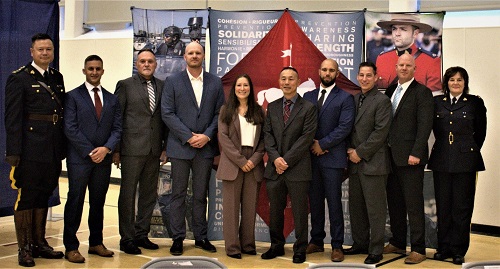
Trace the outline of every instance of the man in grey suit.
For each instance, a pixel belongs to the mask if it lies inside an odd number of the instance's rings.
[[[398,83],[391,86],[387,89],[386,94],[391,100],[392,104],[393,118],[390,129],[388,139],[391,155],[392,171],[388,178],[387,187],[387,198],[392,236],[388,244],[384,249],[383,253],[405,253],[406,249],[407,227],[407,214],[410,228],[411,253],[404,261],[408,264],[417,264],[425,260],[425,223],[423,189],[424,169],[428,159],[428,140],[432,127],[433,121],[434,103],[431,90],[414,79],[414,73],[416,68],[414,58],[409,54],[403,54],[398,60],[396,67],[398,78]]]
[[[391,103],[389,98],[378,90],[376,86],[377,80],[377,69],[374,63],[364,62],[359,65],[357,79],[362,91],[354,97],[357,109],[354,126],[349,141],[348,155],[349,161],[349,207],[353,244],[351,248],[343,250],[345,255],[363,254],[369,254],[364,263],[369,264],[378,263],[381,259],[384,246],[384,237],[386,218],[386,189],[387,177],[390,171],[390,163],[387,139],[391,122]]]
[[[187,70],[173,75],[166,79],[161,102],[162,112],[162,118],[170,130],[167,146],[167,153],[171,160],[172,170],[172,196],[170,206],[170,224],[173,242],[170,252],[173,255],[183,255],[183,241],[186,235],[186,226],[185,221],[186,211],[185,200],[190,173],[192,170],[192,178],[193,202],[192,215],[193,231],[195,239],[195,247],[211,252],[216,252],[216,248],[210,243],[207,237],[207,226],[206,213],[208,189],[208,185],[211,175],[213,160],[218,153],[217,132],[219,110],[224,101],[224,95],[221,78],[204,71],[202,65],[204,58],[204,49],[198,42],[192,42],[186,47],[184,58],[187,64]]]
[[[317,111],[316,106],[301,97],[297,93],[297,87],[301,84],[297,70],[292,67],[284,67],[280,74],[279,84],[284,96],[268,105],[267,110],[267,116],[264,127],[264,135],[265,147],[268,154],[268,161],[264,174],[266,181],[266,187],[270,203],[270,228],[271,246],[269,250],[261,255],[261,259],[270,259],[284,255],[285,238],[283,233],[284,225],[284,212],[287,202],[287,194],[290,195],[294,220],[296,241],[293,247],[294,252],[293,263],[303,263],[306,259],[306,251],[308,240],[308,196],[309,184],[312,178],[310,149],[317,127]]]
[[[122,121],[123,131],[121,141],[113,156],[113,161],[118,167],[121,161],[121,184],[118,205],[119,217],[120,249],[129,254],[141,254],[139,247],[150,249],[158,249],[158,245],[151,242],[148,238],[152,213],[156,202],[160,160],[165,164],[166,160],[164,141],[168,131],[161,119],[160,107],[161,93],[163,82],[153,76],[157,65],[154,53],[149,48],[138,52],[136,64],[138,74],[117,83],[115,93],[118,97],[122,112]],[[135,210],[136,193],[138,183],[139,185],[137,212]]]

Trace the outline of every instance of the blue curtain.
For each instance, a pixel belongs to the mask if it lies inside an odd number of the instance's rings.
[[[59,8],[58,4],[59,0],[0,0],[0,100],[0,210],[0,216],[9,215],[13,213],[13,206],[16,198],[17,192],[11,189],[9,179],[10,166],[4,162],[5,148],[6,150],[4,117],[5,115],[5,85],[8,77],[11,72],[26,64],[30,63],[32,59],[30,54],[31,40],[31,36],[37,33],[45,33],[51,36],[54,40],[55,52],[55,59],[51,66],[58,69],[59,63]],[[51,200],[50,205],[60,204],[58,194],[56,198]]]

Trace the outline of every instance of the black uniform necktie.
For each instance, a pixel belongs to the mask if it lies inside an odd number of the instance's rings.
[[[47,71],[46,70],[43,74],[43,76],[46,82],[47,80],[48,82],[49,75]]]
[[[456,104],[457,99],[458,98],[454,97],[452,99],[452,106]]]

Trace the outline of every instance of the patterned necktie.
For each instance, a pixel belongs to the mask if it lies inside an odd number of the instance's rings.
[[[397,89],[396,90],[392,104],[392,108],[393,114],[395,113],[398,106],[399,100],[400,102],[401,93],[403,89],[401,85],[398,85]]]
[[[456,103],[457,99],[458,98],[454,97],[452,99],[452,105],[453,107]]]
[[[94,93],[94,97],[95,107],[98,120],[99,118],[100,120],[102,109],[102,103],[100,98],[98,94],[99,90],[100,89],[96,87],[92,90]]]
[[[290,116],[290,111],[291,113],[290,107],[291,109],[292,101],[290,100],[286,100],[285,103],[285,105],[283,109],[283,119],[285,124],[286,124]]]
[[[358,108],[358,109],[361,108],[362,105],[364,100],[366,97],[364,94],[361,94],[359,99]]]
[[[318,112],[320,111],[324,102],[324,99],[326,91],[324,88],[321,92],[321,95],[318,101]]]
[[[154,111],[155,103],[155,92],[151,81],[149,79],[147,82],[147,87],[149,99],[149,102],[150,108],[152,112]]]

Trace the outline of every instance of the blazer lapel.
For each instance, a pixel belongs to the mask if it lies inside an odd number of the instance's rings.
[[[139,75],[138,74],[136,78],[135,76],[135,88],[139,90],[137,91],[144,103],[147,109],[152,113],[149,104],[149,97],[145,90],[144,90],[142,82],[141,84],[141,80],[139,77]]]
[[[92,110],[93,112],[94,117],[98,122],[99,120],[96,113],[95,106],[85,85],[85,83],[78,88],[78,91],[84,101],[85,104],[91,108],[91,112]],[[101,113],[102,115],[102,112]]]
[[[397,115],[400,109],[405,101],[411,93],[412,90],[416,82],[416,80],[412,80],[414,81],[410,84],[401,98],[399,102],[396,110],[394,114],[395,115]]]
[[[295,117],[299,112],[302,109],[304,100],[299,96],[298,97],[295,104],[294,103],[293,108],[286,124],[285,126],[284,124],[284,129],[286,129],[292,122]]]
[[[233,120],[233,124],[236,131],[236,134],[238,138],[238,141],[241,141],[241,131],[240,124],[239,115],[240,114],[236,113]]]
[[[184,79],[185,88],[188,89],[185,93],[188,94],[191,100],[197,109],[199,114],[200,108],[198,105],[191,82],[187,73],[188,71],[186,70],[183,77],[184,78],[183,81]],[[204,80],[203,87],[205,87],[205,82]],[[202,99],[203,101],[203,98]]]
[[[328,105],[332,100],[338,96],[339,87],[335,86],[328,95],[322,106],[321,111],[319,111],[318,117],[321,117],[324,110],[326,109],[323,109],[328,106]]]

